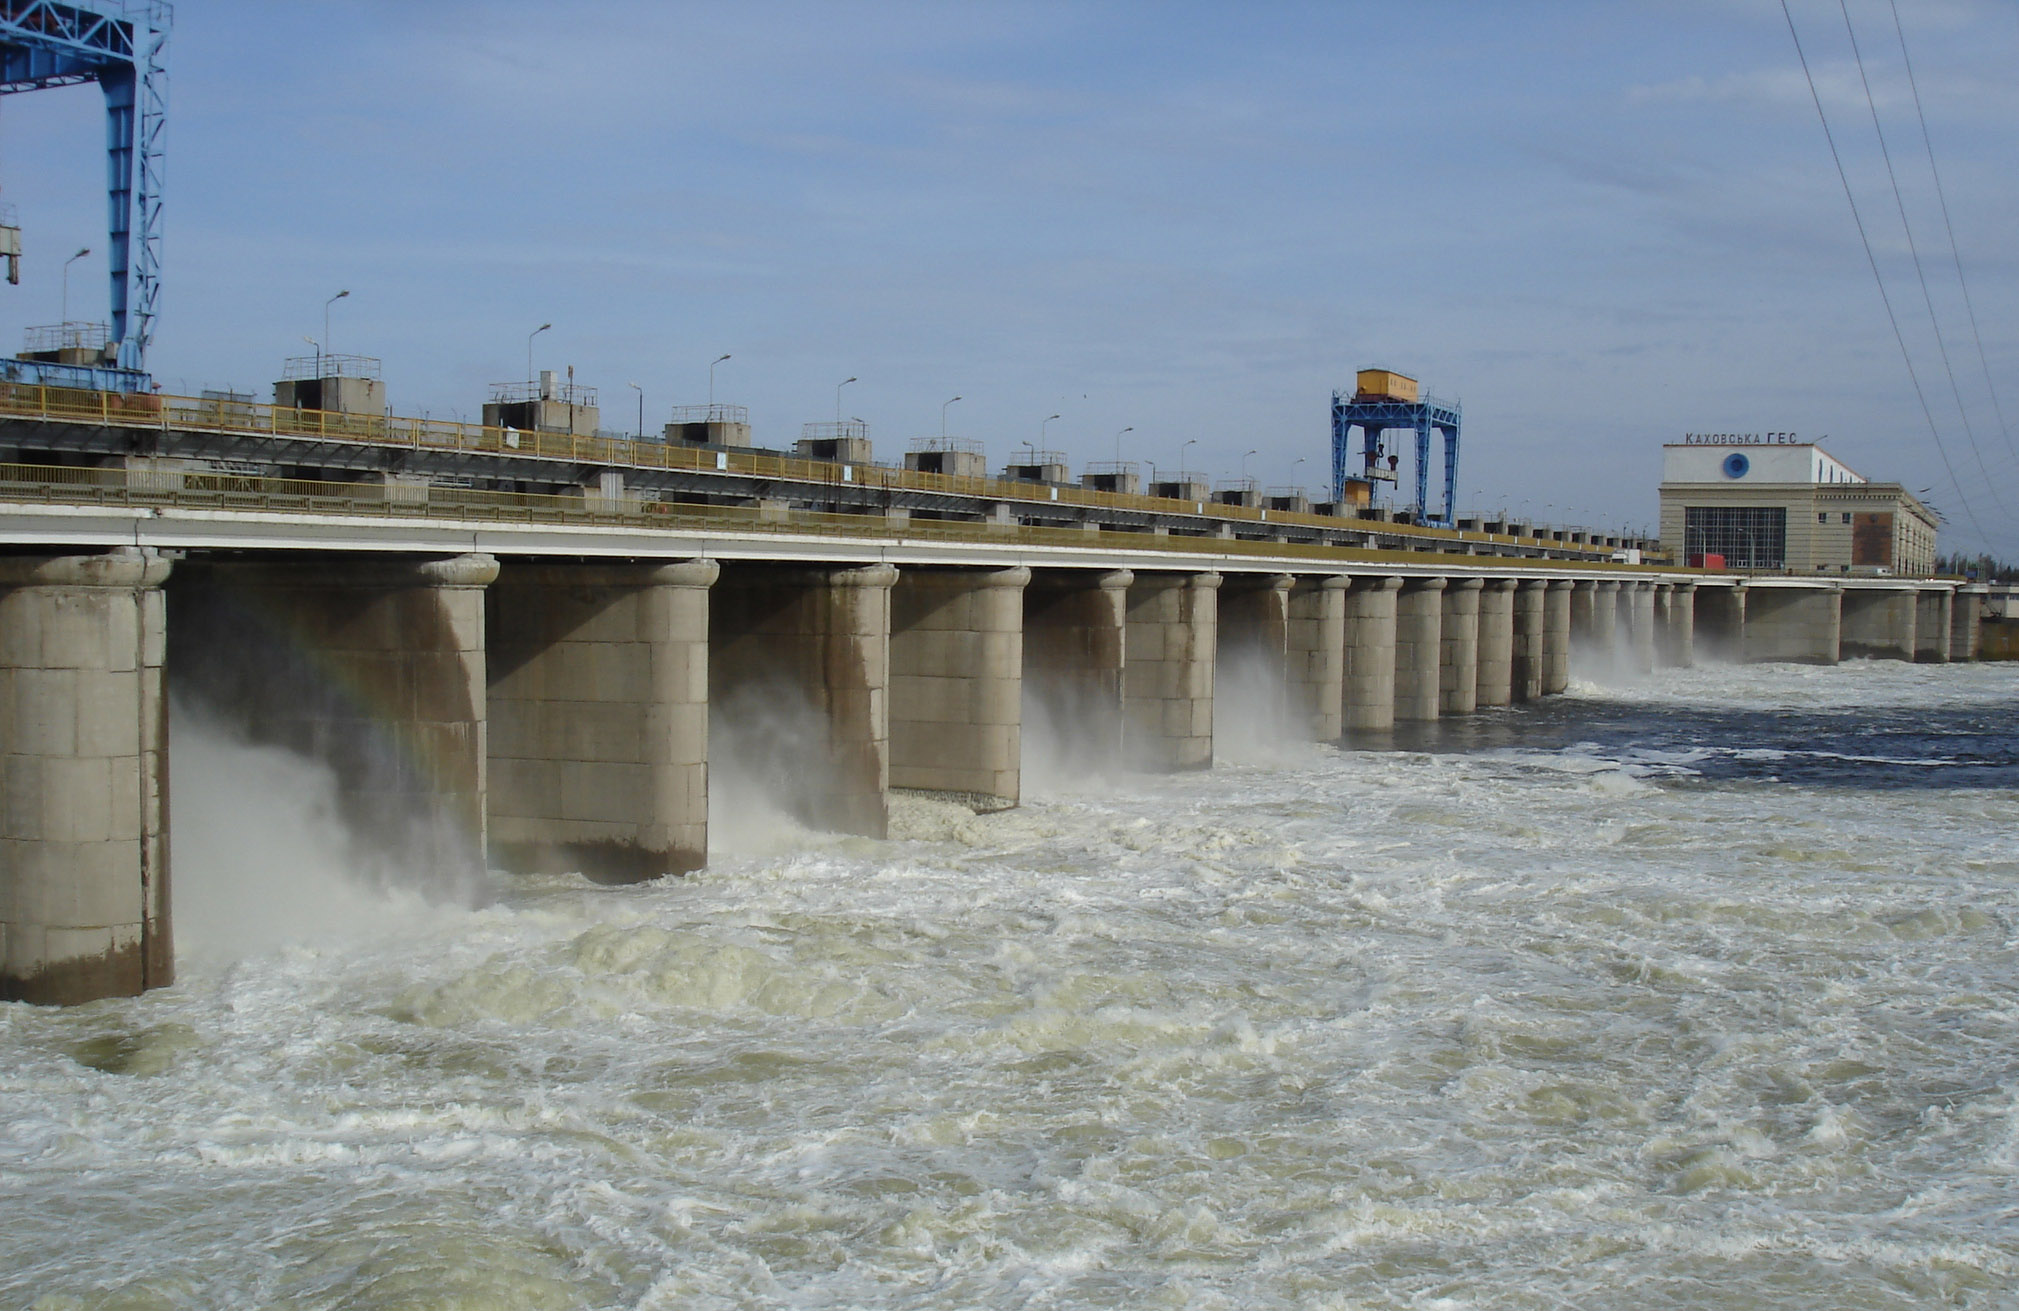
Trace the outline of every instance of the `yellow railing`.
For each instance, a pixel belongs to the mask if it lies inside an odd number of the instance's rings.
[[[1340,562],[1379,562],[1493,568],[1491,558],[1417,550],[1380,550],[1175,534],[1068,528],[798,511],[783,513],[754,506],[715,505],[511,492],[443,486],[326,482],[231,474],[0,464],[0,502],[209,509],[509,523],[578,523],[720,532],[1153,551],[1189,556],[1262,557]],[[1597,561],[1506,559],[1503,568],[1590,569]],[[1635,572],[1636,566],[1606,566],[1608,570]]]
[[[620,467],[702,472],[717,471],[810,484],[848,484],[875,489],[899,489],[1010,502],[1019,506],[1100,507],[1196,517],[1206,521],[1378,532],[1462,547],[1469,544],[1564,550],[1603,560],[1611,548],[1512,536],[1120,493],[995,478],[933,474],[877,465],[850,465],[751,452],[682,446],[659,442],[519,430],[428,418],[419,419],[300,409],[233,400],[89,391],[0,383],[0,414],[107,426],[205,430],[334,441],[406,449],[529,457]]]

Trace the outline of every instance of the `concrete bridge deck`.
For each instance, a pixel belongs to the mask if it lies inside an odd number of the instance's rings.
[[[1370,509],[1336,515],[1101,491],[1076,485],[1003,478],[951,476],[878,465],[795,458],[746,448],[707,447],[259,405],[243,401],[62,391],[40,387],[0,386],[0,464],[69,465],[78,481],[166,491],[225,491],[239,477],[300,482],[305,494],[356,500],[519,500],[522,516],[556,500],[759,507],[774,513],[828,511],[847,515],[1247,538],[1332,546],[1601,560],[1620,547],[1654,548],[1655,544],[1611,536],[1502,523],[1500,532],[1462,531],[1406,522]]]
[[[253,742],[286,747],[329,767],[361,862],[436,869],[568,869],[616,882],[691,870],[706,861],[711,762],[726,733],[760,717],[770,732],[741,744],[770,799],[814,826],[880,836],[891,788],[925,789],[1007,806],[1021,795],[1022,727],[1032,714],[1061,729],[1061,751],[1082,764],[1164,770],[1210,767],[1219,668],[1260,671],[1287,730],[1322,742],[1534,700],[1565,689],[1573,647],[1644,670],[1700,658],[1834,661],[1848,654],[1937,661],[1975,656],[1981,590],[1931,581],[1748,579],[1582,561],[1026,524],[642,502],[620,495],[528,502],[462,488],[464,498],[347,496],[322,484],[244,476],[227,486],[151,483],[131,466],[50,472],[15,466],[0,477],[0,996],[58,1003],[131,993],[173,978],[167,792],[174,766],[166,706],[173,693]]]

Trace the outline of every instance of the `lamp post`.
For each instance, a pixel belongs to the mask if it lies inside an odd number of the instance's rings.
[[[67,282],[70,266],[79,259],[88,256],[91,252],[89,247],[79,249],[77,253],[64,262],[62,274],[62,313],[61,322],[67,326],[68,321],[67,300]],[[59,332],[59,345],[67,338],[67,334]]]
[[[642,388],[637,382],[633,381],[626,384],[638,393],[638,415],[637,440],[642,441],[643,433],[643,393]]]
[[[964,397],[957,395],[942,404],[942,416],[941,435],[943,443],[947,437],[947,411],[951,404],[961,401]]]
[[[330,308],[335,301],[351,296],[349,290],[345,289],[340,291],[326,301],[324,309],[325,329],[323,341],[327,343],[331,340],[330,325]]]
[[[842,417],[841,390],[846,386],[859,380],[855,376],[849,378],[836,385],[836,412],[837,436],[839,436],[839,428]]]
[[[1246,473],[1246,465],[1249,458],[1258,453],[1256,449],[1249,449],[1242,457],[1240,466],[1242,483],[1246,484],[1248,480]]]
[[[714,392],[714,371],[716,366],[731,359],[731,354],[725,353],[710,362],[709,371],[709,385],[708,390],[709,418],[713,422]]]
[[[1059,419],[1060,414],[1053,414],[1041,422],[1041,433],[1039,445],[1032,448],[1034,464],[1037,458],[1037,451],[1041,449],[1048,449],[1048,426],[1049,422]]]
[[[1296,494],[1301,496],[1302,492],[1301,477],[1299,470],[1301,465],[1306,462],[1306,457],[1298,457],[1293,463],[1292,484]]]
[[[320,379],[322,375],[321,359],[322,355],[322,345],[314,338],[303,335],[302,340],[313,347],[316,353],[315,358],[316,377]]]
[[[1115,436],[1117,473],[1120,474],[1120,469],[1122,446],[1121,437],[1127,433],[1134,431],[1133,426],[1122,428]]]
[[[1190,446],[1197,443],[1198,439],[1189,439],[1181,445],[1181,457],[1179,463],[1179,470],[1181,477],[1186,470],[1188,458],[1188,451]]]
[[[533,339],[553,326],[551,323],[544,323],[528,334],[527,354],[528,366],[528,379],[529,387],[536,383],[536,378],[533,368]],[[536,391],[530,399],[539,399]]]

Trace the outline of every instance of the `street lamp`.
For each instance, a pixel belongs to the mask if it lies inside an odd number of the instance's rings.
[[[322,367],[321,363],[322,349],[321,343],[314,338],[303,335],[302,340],[313,347],[316,353],[315,358],[316,377],[320,380]]]
[[[1242,456],[1240,467],[1241,471],[1241,477],[1244,484],[1248,481],[1246,473],[1246,465],[1249,458],[1258,453],[1256,449],[1251,449]]]
[[[637,440],[642,441],[643,433],[643,420],[644,398],[642,388],[637,382],[633,381],[626,384],[638,392],[638,417]]]
[[[1293,462],[1292,483],[1297,494],[1301,495],[1303,489],[1300,480],[1299,467],[1306,462],[1306,457],[1299,457]]]
[[[538,335],[552,328],[552,323],[544,323],[528,334],[527,356],[528,364],[528,381],[530,386],[536,382],[536,378],[533,368],[533,339]],[[529,399],[538,399],[537,392]]]
[[[1179,464],[1179,470],[1181,474],[1186,471],[1188,460],[1188,451],[1190,446],[1197,443],[1198,439],[1189,439],[1181,445],[1181,456]]]
[[[330,307],[337,300],[349,297],[351,293],[346,289],[340,291],[326,301],[324,314],[325,324],[324,342],[329,342],[331,338],[330,327]]]
[[[836,385],[836,423],[838,429],[841,422],[842,414],[841,389],[846,386],[859,380],[852,376]]]
[[[67,301],[67,280],[70,267],[76,260],[86,257],[91,253],[90,248],[86,247],[81,249],[64,263],[62,275],[62,322],[67,324],[68,320]]]
[[[942,404],[942,441],[944,442],[947,436],[947,411],[951,404],[963,400],[962,396],[957,395]]]
[[[1060,414],[1053,414],[1041,422],[1041,436],[1039,446],[1033,448],[1033,459],[1035,462],[1037,449],[1048,449],[1046,444],[1048,440],[1048,426],[1049,422],[1059,419]]]
[[[712,361],[709,367],[709,380],[708,399],[710,412],[709,417],[713,421],[714,391],[714,371],[717,364],[732,359],[731,354],[725,353]]]
[[[1117,473],[1120,473],[1119,467],[1121,460],[1122,444],[1121,439],[1124,434],[1134,431],[1133,426],[1122,428],[1116,435],[1116,463],[1118,467]]]

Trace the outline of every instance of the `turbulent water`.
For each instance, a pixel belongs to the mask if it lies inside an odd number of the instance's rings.
[[[50,1307],[1796,1307],[2015,1306],[2019,1259],[2019,668],[1854,665],[1690,670],[1440,727],[1382,751],[1258,750],[1265,734],[1222,723],[1236,762],[1203,776],[1056,781],[1019,811],[981,817],[935,802],[904,801],[888,843],[792,834],[761,814],[725,826],[762,839],[689,880],[612,891],[565,879],[505,885],[479,910],[330,890],[315,823],[284,824],[288,854],[218,887],[234,855],[177,846],[188,910],[181,983],[151,996],[65,1011],[0,1006],[0,1301]],[[291,804],[319,814],[314,779],[227,753],[214,767],[284,781]],[[268,794],[227,788],[225,815]]]

